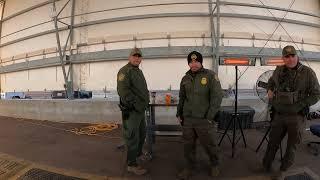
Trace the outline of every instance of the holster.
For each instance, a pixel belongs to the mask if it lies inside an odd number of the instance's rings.
[[[119,107],[122,113],[122,119],[125,120],[129,119],[130,111],[130,109],[123,105],[124,104],[120,102],[120,104],[118,104]]]
[[[128,120],[129,119],[129,115],[130,115],[129,111],[122,111],[122,119],[124,120]]]
[[[310,112],[310,107],[307,106],[303,108],[301,112],[300,112],[303,116],[308,117],[308,116]]]
[[[275,111],[274,107],[271,106],[269,110],[270,116],[270,120],[272,121],[274,119],[275,115]]]
[[[182,127],[184,124],[184,118],[185,117],[181,116],[180,115],[181,123],[180,123]]]

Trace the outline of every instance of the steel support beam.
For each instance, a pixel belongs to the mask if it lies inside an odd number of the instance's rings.
[[[164,47],[142,48],[142,51],[144,55],[144,59],[148,61],[154,59],[179,58],[185,58],[191,50],[196,50],[202,53],[204,57],[212,58],[212,52],[213,48],[206,46],[173,46],[169,47]],[[120,50],[113,50],[93,52],[86,53],[80,54],[75,54],[71,56],[73,64],[90,63],[97,62],[110,61],[127,60],[127,56],[130,52],[130,49],[122,49]],[[261,47],[232,47],[220,46],[220,56],[237,56],[260,57],[281,57],[281,48],[264,48],[260,53]],[[61,64],[60,57],[51,57],[53,58],[48,58],[36,60],[4,66],[0,67],[0,73],[5,73],[21,71],[33,69],[37,69],[42,68],[60,66]],[[304,58],[310,61],[315,61],[320,63],[320,52],[304,51]],[[299,51],[298,54],[300,56],[302,55]]]
[[[302,25],[316,28],[320,28],[320,24],[316,23],[312,23],[308,22],[295,20],[289,19],[283,19],[282,21],[282,18],[276,18],[269,16],[264,16],[256,15],[246,14],[228,13],[221,13],[221,17],[237,18],[248,19],[254,19],[270,21],[274,21],[278,22],[279,21],[292,24]]]
[[[53,20],[55,28],[55,31],[58,49],[59,57],[64,79],[64,83],[67,94],[67,98],[70,99],[74,99],[73,95],[73,91],[71,83],[69,80],[69,73],[67,75],[65,65],[67,61],[68,60],[66,54],[66,49],[72,33],[70,26],[67,27],[69,30],[68,36],[64,46],[62,50],[61,44],[59,32],[58,21],[59,21],[58,16],[60,14],[70,1],[71,0],[67,1],[67,2],[59,12],[58,14],[57,12],[56,6],[56,2],[57,1],[53,0],[52,4],[54,13],[57,13],[57,14],[54,15]],[[72,66],[69,66],[69,68],[68,72],[71,72],[70,71],[70,67]]]
[[[154,18],[174,17],[209,17],[208,13],[165,13],[163,14],[154,14],[144,15],[128,16],[116,18],[112,18],[99,20],[87,22],[85,23],[76,24],[72,27],[74,28],[78,28],[93,25],[107,23],[117,22],[131,20],[143,19]],[[55,29],[51,29],[53,30],[50,30],[38,33],[28,36],[27,36],[17,39],[1,44],[0,43],[0,47],[3,47],[16,43],[26,40],[45,35],[53,33],[55,33]],[[68,27],[62,27],[57,30],[61,31],[68,30]]]
[[[252,7],[260,8],[264,9],[265,8],[273,10],[286,11],[297,14],[305,15],[309,16],[316,17],[320,18],[320,15],[315,14],[301,11],[297,10],[293,10],[291,9],[289,10],[285,8],[283,8],[272,6],[261,5],[257,4],[243,3],[231,2],[225,1],[221,1],[220,4],[223,5],[237,6]]]
[[[0,45],[1,48],[12,44],[19,43],[19,42],[27,40],[38,37],[54,33],[57,31],[55,29],[51,29],[53,30],[50,30],[42,32],[27,36],[20,38],[4,43]],[[59,33],[61,31],[68,30],[68,27],[63,27],[58,29]]]
[[[2,2],[1,0],[2,8],[1,6],[2,11],[1,9],[2,13],[1,11],[0,26],[0,38],[2,35],[2,26],[3,22],[2,19],[3,21],[4,10],[6,2],[5,0],[3,0]],[[2,92],[2,86],[1,77],[1,73],[0,75],[0,92]],[[2,56],[1,58],[2,54],[0,54],[1,68],[2,66]],[[0,45],[1,43],[1,38],[0,40]],[[1,96],[0,98],[1,100]]]
[[[220,44],[220,0],[216,0],[217,14],[216,12],[217,26],[216,39],[215,54],[214,52],[215,58],[215,66],[214,70],[217,74],[218,72],[218,64],[220,63],[218,63],[220,55],[220,48],[219,50]]]
[[[221,1],[220,3],[221,5],[240,6],[248,7],[265,8],[275,10],[292,12],[292,13],[305,15],[320,18],[320,15],[318,15],[306,12],[295,10],[288,10],[284,8],[262,5],[246,3],[239,3],[233,2]],[[189,2],[185,3],[163,3],[148,5],[132,6],[117,8],[103,10],[90,12],[85,14],[90,14],[108,11],[120,10],[125,9],[139,7],[155,6],[166,5],[188,4],[203,4],[206,2]],[[48,4],[52,2],[52,0],[49,0],[49,1],[33,6],[8,17],[4,18],[3,21],[5,21],[19,15],[26,13],[30,11]],[[313,23],[306,23],[302,21],[290,21],[289,19],[288,23],[297,23],[303,25],[315,27],[319,27],[319,24]],[[4,44],[5,45],[0,45],[1,47],[7,45],[21,41],[31,38],[35,36],[28,36],[28,38],[23,37],[25,38],[18,39],[18,41],[14,40]],[[24,30],[29,29],[36,26],[50,22],[51,21],[46,21],[48,22],[44,22],[25,28]],[[36,37],[39,36],[46,34],[53,33],[52,31],[45,31],[47,32],[43,33],[36,34]],[[69,16],[65,17],[59,18],[62,19],[70,18],[72,16]],[[245,15],[247,16],[242,18],[253,17],[252,15],[251,15]],[[20,30],[9,34],[14,34],[14,33],[22,31],[22,30]],[[227,13],[225,17],[229,16],[231,13]],[[236,16],[230,16],[231,17],[239,17],[239,15],[234,15]],[[77,14],[73,16],[79,16],[82,14]],[[270,20],[273,18],[269,19],[262,19],[263,20]],[[262,16],[258,17],[260,18],[264,16]],[[221,14],[222,16],[223,18],[223,14]],[[215,4],[215,2],[212,3]],[[283,21],[286,22],[286,20]]]
[[[208,3],[210,15],[210,26],[211,40],[212,48],[212,52],[214,52],[216,43],[216,38],[218,37],[216,37],[214,21],[213,15],[215,10],[217,6],[216,7],[216,4],[214,8],[212,8],[213,3],[212,5],[212,0],[208,0]],[[214,53],[212,53],[212,67],[211,69],[217,73],[219,72],[217,70],[216,72],[216,67],[218,64]]]
[[[310,13],[301,11],[293,10],[288,10],[284,8],[275,7],[271,6],[261,5],[245,3],[239,3],[222,1],[219,3],[223,5],[237,6],[252,7],[261,8],[265,8],[275,10],[292,12],[293,13],[305,15],[309,16],[316,17],[320,18],[320,16]],[[185,3],[163,3],[148,5],[129,6],[127,7],[115,8],[102,10],[94,11],[86,13],[76,14],[73,16],[78,16],[92,14],[96,13],[107,12],[111,11],[128,9],[135,8],[146,7],[153,6],[170,5],[189,4],[202,4],[206,2],[187,2]],[[29,29],[33,27],[35,27],[52,21],[45,21],[47,22],[42,22],[38,24],[31,26],[28,27],[6,35],[7,36],[14,34],[21,31]],[[60,20],[69,18],[72,16],[68,16],[60,18]],[[36,5],[35,8],[36,8],[43,5],[39,4],[41,5]],[[211,12],[215,11],[216,5],[215,7]],[[216,4],[216,2],[212,2],[212,4]],[[32,10],[34,9],[33,7]]]
[[[295,44],[297,49],[299,50],[297,51],[300,51],[302,55],[302,59],[304,55],[303,53],[300,49],[299,47],[292,37],[288,32],[284,26],[283,26],[281,21],[279,21],[277,17],[270,11],[262,1],[259,2],[261,2],[263,6],[265,6],[269,13],[271,14],[274,19],[276,19],[276,20],[285,32],[287,35],[288,37],[289,35],[290,40]],[[288,10],[290,10],[289,8]]]
[[[70,57],[69,61],[70,61],[68,74],[71,74],[69,75],[70,77],[71,85],[72,93],[74,90],[74,81],[73,76],[74,78],[73,73],[74,75],[73,66],[73,53],[72,48],[71,50],[73,44],[75,43],[74,38],[74,25],[75,15],[74,17],[75,13],[75,2],[76,4],[75,0],[72,0],[71,5],[71,12],[70,29],[70,42],[69,47]]]
[[[241,6],[247,7],[266,8],[274,10],[285,11],[287,10],[284,8],[277,7],[273,6],[264,6],[255,4],[245,3],[230,2],[226,1],[220,1],[221,5]],[[35,5],[24,10],[18,12],[9,16],[4,18],[3,21],[9,20],[10,19],[19,15],[21,15],[35,9],[39,8],[48,4],[52,3],[52,0],[48,0],[48,1]],[[162,3],[150,5],[133,6],[118,8],[116,8],[104,10],[102,11],[110,11],[126,9],[130,8],[141,7],[154,6],[165,5],[169,5],[188,4],[203,4],[203,2],[189,2],[185,3]],[[301,11],[295,10],[289,10],[288,12],[305,15],[309,16],[318,17],[320,18],[320,15],[315,14]],[[96,11],[99,12],[103,12],[101,11]],[[55,1],[59,1],[61,0],[57,0]],[[69,17],[64,17],[67,18]]]
[[[26,9],[20,11],[16,13],[6,17],[2,19],[3,22],[13,18],[15,17],[31,11],[35,9],[39,8],[52,3],[53,0],[48,0],[48,1],[32,6]],[[57,0],[55,1],[59,1],[61,0]]]
[[[61,9],[59,12],[56,16],[59,17],[59,16],[66,7],[70,1],[71,0],[68,0],[65,4]]]
[[[145,15],[129,16],[114,18],[105,19],[87,22],[85,23],[75,24],[72,28],[77,28],[94,25],[99,24],[117,22],[131,20],[144,19],[155,18],[176,17],[208,17],[211,15],[207,13],[165,13],[163,14],[151,14]],[[232,18],[255,19],[273,21],[277,21],[282,20],[279,18],[278,20],[273,17],[265,16],[257,16],[259,15],[254,16],[247,14],[222,13],[220,13],[220,18],[222,18],[227,17]],[[55,33],[55,29],[51,30],[50,30],[21,38],[1,44],[0,47],[4,47],[11,44],[41,36],[53,33]],[[312,23],[305,22],[301,21],[286,19],[285,19],[281,22],[288,23],[302,25],[311,27],[320,28],[320,24]],[[61,27],[58,31],[68,30],[68,27]],[[213,17],[217,17],[217,13],[213,15]]]
[[[252,7],[261,8],[265,8],[275,10],[292,12],[293,13],[305,15],[309,16],[316,17],[320,18],[320,15],[318,15],[306,12],[295,10],[288,10],[284,8],[275,7],[271,6],[262,5],[246,3],[239,3],[233,2],[221,1],[220,4],[224,5],[237,6]],[[128,9],[145,7],[156,6],[168,5],[195,4],[204,4],[204,2],[187,2],[183,3],[163,3],[148,5],[129,6],[128,7],[114,8],[102,10],[94,11],[86,13],[79,14],[73,15],[75,16],[79,16],[97,13],[113,11],[117,10],[121,10]],[[42,6],[42,4],[38,5],[36,5],[35,8],[31,8],[32,10],[38,7],[38,6]],[[68,16],[60,18],[63,19],[69,18],[72,16]],[[19,14],[24,13],[26,12],[19,12]],[[215,4],[215,2],[212,3]],[[42,22],[45,23],[47,22]]]

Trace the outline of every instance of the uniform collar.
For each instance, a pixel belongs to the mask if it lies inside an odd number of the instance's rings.
[[[132,65],[129,61],[127,65],[130,67],[137,68],[139,68],[139,66],[136,66]]]
[[[298,61],[297,65],[293,68],[289,68],[284,65],[284,68],[287,70],[292,70],[297,71],[295,70],[300,70],[302,66],[302,64]]]
[[[193,75],[194,75],[198,74],[205,71],[205,70],[202,66],[202,68],[198,70],[198,71],[193,73],[191,70],[190,70],[185,73],[192,76]]]

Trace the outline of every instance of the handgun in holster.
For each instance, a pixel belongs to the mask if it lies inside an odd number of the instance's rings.
[[[301,111],[301,114],[309,119],[310,119],[309,115],[310,111],[310,107],[308,106],[304,107]]]
[[[180,123],[182,127],[184,124],[184,117],[182,116],[180,116],[181,122]]]
[[[270,119],[272,122],[275,116],[275,112],[276,114],[274,107],[271,105],[268,106],[270,115]]]
[[[125,120],[129,119],[130,109],[127,107],[120,101],[120,105],[119,103],[118,105],[122,113],[122,119]]]

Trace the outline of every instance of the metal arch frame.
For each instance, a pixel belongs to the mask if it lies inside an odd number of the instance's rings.
[[[261,8],[266,9],[264,8],[275,10],[283,11],[287,11],[287,9],[285,8],[276,7],[272,6],[260,5],[247,3],[243,3],[231,2],[223,1],[222,0],[221,5],[241,6],[252,7]],[[302,11],[294,10],[290,9],[289,11],[288,9],[288,12],[300,14],[310,16],[316,17],[320,18],[320,15],[316,15],[316,14],[309,13]]]
[[[147,61],[155,59],[172,58],[181,58],[185,57],[191,49],[197,49],[203,52],[203,57],[212,57],[212,47],[204,46],[173,46],[169,47],[158,47],[142,48],[142,52],[146,52],[144,58]],[[72,60],[73,64],[76,64],[92,62],[115,61],[122,60],[127,60],[127,55],[130,51],[130,49],[123,49],[119,50],[113,50],[92,52],[80,54],[75,54],[70,57],[73,61]],[[260,47],[228,47],[220,46],[220,52],[221,56],[238,56],[245,55],[249,57],[255,57],[259,58],[268,57],[281,57],[281,50],[278,48],[264,48],[260,54]],[[10,65],[4,66],[0,68],[0,74],[27,70],[34,69],[50,67],[59,66],[61,63],[59,57],[54,57],[50,58],[46,58],[27,62],[17,63]],[[309,61],[320,62],[320,52],[304,51],[304,57]]]
[[[131,16],[127,16],[116,18],[112,18],[93,21],[92,21],[85,23],[75,24],[72,28],[77,28],[87,26],[98,24],[109,23],[121,21],[132,20],[142,19],[153,18],[176,17],[209,17],[209,13],[165,13],[163,14],[153,14],[143,15]],[[237,18],[250,19],[268,20],[271,21],[279,21],[279,18],[275,19],[274,17],[264,16],[254,16],[247,14],[222,13],[220,13],[220,18],[223,17]],[[45,35],[53,33],[55,33],[55,29],[51,30],[50,30],[27,36],[17,39],[1,44],[0,43],[0,47],[3,47],[26,40]],[[281,22],[295,24],[313,27],[318,28],[320,28],[319,24],[304,22],[295,20],[285,19]],[[58,29],[61,31],[68,30],[68,28],[66,27],[62,27]],[[217,16],[217,14],[213,14],[213,18]]]
[[[140,7],[155,6],[162,5],[166,5],[185,4],[207,4],[203,2],[186,2],[184,3],[163,3],[147,5],[132,6],[117,8],[102,10],[85,13],[75,15],[75,16],[79,16],[88,14],[101,12],[108,11],[118,10],[123,9]],[[251,7],[262,8],[266,8],[274,10],[285,11],[287,10],[284,8],[282,8],[271,6],[260,5],[247,3],[240,3],[224,1],[221,1],[221,5],[241,6]],[[2,21],[6,21],[10,19],[19,15],[21,15],[35,9],[39,8],[52,2],[52,0],[49,0],[49,1],[41,3],[37,5],[35,5],[24,10],[22,10],[14,14],[4,18]],[[290,10],[287,12],[290,12],[304,15],[316,17],[320,18],[320,15],[318,15],[301,11],[295,10]],[[70,18],[70,16],[66,16],[68,17],[61,17],[64,18]],[[215,4],[215,2],[211,3],[214,4]],[[57,0],[55,1],[59,1],[61,0]]]
[[[279,10],[284,11],[306,15],[320,18],[320,16],[310,13],[288,9],[281,8],[270,6],[253,4],[245,3],[237,3],[224,1],[216,0],[216,2],[212,2],[212,0],[208,0],[209,8],[210,9],[209,14],[201,13],[172,13],[154,14],[138,16],[132,16],[116,18],[99,20],[85,23],[77,24],[76,25],[72,24],[71,29],[79,27],[88,26],[96,24],[107,23],[126,20],[148,18],[171,17],[184,17],[186,16],[191,17],[195,17],[210,16],[211,23],[213,23],[213,17],[217,17],[217,22],[220,17],[243,18],[257,19],[275,21],[279,22],[280,18],[265,16],[254,16],[247,14],[222,13],[218,10],[221,5],[241,6],[262,8]],[[28,39],[55,32],[59,31],[70,30],[70,26],[64,27],[39,33],[18,39],[2,44],[0,44],[0,47],[4,47],[4,46]],[[217,33],[215,33],[214,24],[213,24],[212,38],[212,48],[216,50],[212,52],[212,57],[219,56],[219,44],[220,35],[217,35],[220,28],[217,27]],[[58,0],[51,0],[34,6],[21,11],[4,19],[1,22],[11,19],[11,18],[22,14],[45,5],[53,1],[60,1]],[[305,22],[287,19],[284,19],[282,22],[297,24],[319,28],[320,28],[320,25],[312,23]],[[74,15],[74,10],[72,15],[70,16],[59,18],[56,19],[60,22],[62,22],[59,20],[71,17],[73,20],[75,16],[79,16],[80,14]],[[185,4],[183,3],[171,3],[165,4],[161,4],[143,5],[140,7],[147,6],[165,5],[174,4]],[[206,4],[206,2],[190,2],[189,4]],[[213,3],[217,5],[213,9],[212,7]],[[102,10],[105,11],[111,11],[116,9]],[[122,9],[127,8],[133,8],[131,7],[122,7]],[[217,13],[212,13],[217,9]],[[88,13],[94,13],[93,11]],[[69,75],[70,70],[67,74]]]
[[[53,19],[55,30],[56,38],[58,49],[60,64],[62,69],[64,80],[64,86],[66,90],[68,99],[74,99],[73,92],[73,81],[72,77],[73,77],[72,63],[70,58],[71,57],[66,55],[67,46],[70,39],[70,43],[72,43],[73,39],[74,16],[71,16],[71,24],[69,25],[60,21],[58,17],[65,8],[69,3],[71,0],[68,0],[58,13],[54,15]],[[61,45],[58,23],[59,22],[67,25],[67,29],[69,30],[68,36],[64,46],[63,45],[63,49]],[[75,0],[72,0],[71,8],[72,8],[71,13],[73,15],[74,15],[75,5]],[[58,12],[57,11],[56,6],[56,0],[53,0],[52,4],[54,13]],[[69,64],[68,71],[67,73],[66,71],[65,64]]]
[[[16,13],[6,17],[1,20],[2,22],[6,21],[15,17],[26,13],[38,8],[42,7],[51,3],[52,3],[53,0],[48,0],[48,1],[40,3],[36,5],[30,7],[26,9],[20,11]],[[57,0],[55,1],[59,1],[61,0]]]
[[[320,18],[320,15],[316,15],[314,14],[301,11],[294,10],[290,10],[283,8],[275,7],[271,6],[261,5],[246,3],[239,3],[223,1],[219,1],[220,5],[243,6],[249,7],[264,8],[276,10],[285,11]],[[212,0],[208,0],[210,3],[204,2],[197,2],[175,3],[163,3],[147,5],[132,6],[117,8],[102,10],[96,11],[80,14],[73,15],[73,17],[88,14],[115,10],[122,9],[138,7],[142,7],[162,5],[188,4],[210,4],[216,4],[216,2],[212,2]],[[221,13],[219,13],[221,17],[244,18],[249,18],[274,21],[279,21],[273,17],[263,16],[254,16],[246,14]],[[47,31],[43,32],[24,37],[2,44],[0,44],[0,47],[2,47],[25,40],[44,35],[49,34],[54,32],[52,29]],[[5,18],[3,21],[9,20],[13,17],[26,13],[32,10],[43,6],[54,0],[50,0],[48,1],[31,7],[25,10],[20,11],[15,14]],[[307,23],[307,22],[285,19],[283,22],[291,23],[296,24],[320,28],[320,25],[312,23]],[[43,24],[51,22],[52,21],[47,21],[17,31],[6,35],[6,36],[15,34],[16,33]],[[95,24],[96,23],[104,23],[101,20],[96,21],[88,22],[88,24],[77,24],[78,27]],[[131,16],[131,18],[127,17],[121,17],[125,20],[128,18],[127,20],[131,19],[135,19],[135,16]],[[59,19],[71,18],[72,15],[60,18]],[[103,21],[107,22],[112,19],[104,19]],[[120,22],[122,18],[114,18],[119,20]],[[172,15],[178,13],[169,13]],[[208,13],[208,17],[212,13]],[[66,30],[65,28],[60,30]],[[148,18],[153,18],[151,17],[145,17]],[[61,1],[57,0],[55,1]],[[184,13],[179,13],[182,14]],[[197,13],[192,13],[195,14]],[[170,16],[173,17],[175,16]]]
[[[246,3],[240,3],[224,1],[221,1],[221,5],[241,6],[253,7],[260,8],[266,8],[276,10],[284,11],[287,9],[271,6],[266,6],[254,4]],[[19,15],[21,15],[30,11],[46,5],[52,3],[52,0],[48,0],[47,2],[44,2],[37,5],[35,5],[24,10],[22,10],[14,14],[4,18],[3,21],[6,21],[10,19]],[[155,6],[160,5],[164,5],[183,4],[205,4],[202,2],[188,2],[184,3],[163,3],[148,5],[132,6],[126,7],[122,7],[121,9],[138,7]],[[320,17],[320,15],[318,15],[301,11],[295,10],[289,10],[289,12],[306,15],[316,17]],[[101,11],[90,12],[92,13],[105,11],[116,10],[121,8],[113,8],[115,9],[99,10]],[[76,16],[88,14],[89,13],[83,13],[85,14],[80,14],[76,15]],[[65,18],[70,18],[68,17],[62,17]],[[59,1],[61,0],[57,0],[55,1]]]
[[[308,45],[319,46],[320,48],[320,43],[305,42],[301,40],[300,42],[298,41],[287,40],[277,39],[261,38],[257,38],[253,36],[249,38],[247,37],[235,37],[237,36],[231,37],[223,37],[223,33],[220,38],[223,39],[233,39],[250,40],[250,41],[254,40],[273,41],[289,43],[292,42],[296,44],[298,43],[302,45],[304,44]],[[168,36],[165,38],[157,38],[159,37],[151,38],[139,38],[140,41],[149,40],[161,40],[180,39],[190,39],[196,38],[194,39],[199,39],[201,38],[204,42],[204,39],[208,39],[212,40],[211,36],[205,37],[202,35],[201,37],[199,36],[174,37]],[[20,57],[12,56],[14,57],[9,57],[10,59],[9,61],[6,57],[5,61],[3,60],[2,59],[2,63],[6,63],[13,62],[21,60],[25,60],[26,59],[25,55],[24,57],[18,56]],[[106,41],[101,40],[103,41],[96,43],[80,43],[76,45],[76,48],[80,48],[86,46],[96,45],[100,44],[104,44],[107,42]],[[135,41],[134,36],[132,40],[120,40],[108,41],[107,44],[113,43],[117,43]],[[53,54],[52,52],[50,53],[45,53],[42,49],[42,54],[34,55],[29,55],[28,52],[26,57],[31,58],[39,56],[45,56],[49,54]],[[72,53],[74,52],[72,48]],[[201,46],[205,46],[204,44]],[[265,34],[268,35],[269,37],[269,34]],[[254,47],[256,46],[251,46]]]

